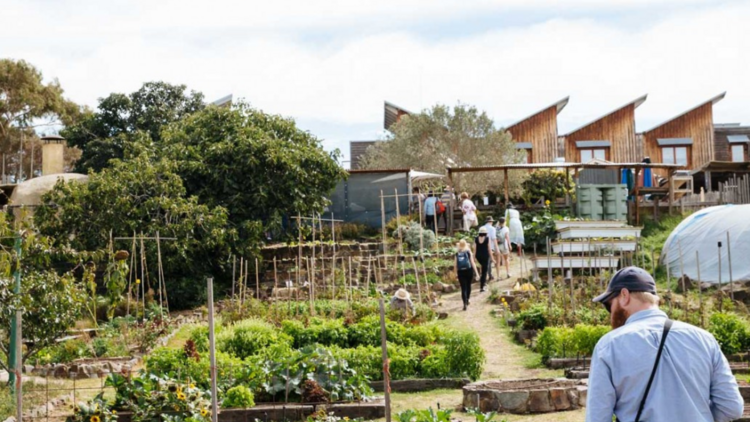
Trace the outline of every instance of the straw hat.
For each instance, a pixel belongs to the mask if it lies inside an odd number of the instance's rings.
[[[466,240],[465,239],[461,239],[458,244],[457,246],[459,251],[469,250],[469,246]]]
[[[487,234],[488,232],[487,227],[483,226],[479,228],[478,233],[481,234]]]
[[[395,297],[402,300],[406,300],[410,298],[410,295],[408,291],[402,288],[400,288],[396,291],[395,296]]]

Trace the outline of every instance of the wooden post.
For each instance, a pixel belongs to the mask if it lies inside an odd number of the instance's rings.
[[[729,278],[730,296],[732,301],[734,301],[733,278],[732,267],[731,252],[730,239],[730,235],[729,231],[726,232],[727,242],[728,264],[729,274]]]
[[[508,170],[504,168],[504,193],[506,207],[509,202],[509,187]]]
[[[348,260],[349,268],[349,272],[348,270],[349,276],[349,292],[350,298],[353,302],[353,288],[352,267],[352,261],[351,256],[349,256]]]
[[[274,276],[274,298],[275,298],[278,287],[278,283],[277,266],[277,260],[275,255],[273,260]]]
[[[336,248],[335,225],[335,220],[334,215],[335,214],[331,213],[331,227],[333,244],[332,251],[332,263],[331,274],[332,294],[331,299],[334,300],[335,298],[335,281],[336,259]]]
[[[386,231],[386,218],[385,214],[384,201],[383,192],[381,189],[380,193],[381,209],[381,227],[383,248],[382,252],[384,256],[387,254]]]
[[[314,307],[314,301],[312,288],[312,284],[310,281],[310,264],[309,260],[306,256],[305,259],[305,264],[307,272],[308,291],[310,307],[310,314],[313,315],[315,314]]]
[[[400,225],[401,224],[400,217],[400,207],[398,194],[398,190],[394,189],[395,194],[396,208],[397,223],[398,239],[399,255],[403,255],[403,244],[402,233]]]
[[[309,277],[311,286],[311,290],[314,295],[315,275],[315,267],[316,247],[315,243],[316,239],[316,227],[314,218],[316,213],[312,213],[312,248],[311,273]]]
[[[638,181],[639,174],[640,172],[640,168],[636,166],[635,170],[634,185],[634,194],[635,216],[635,225],[640,225],[640,205],[639,207],[640,199],[639,195],[640,187]]]
[[[552,271],[550,259],[550,256],[552,252],[549,237],[546,238],[547,252],[547,261],[548,283],[549,303],[548,308],[549,306],[550,310],[553,304],[553,287],[554,281],[552,275]]]
[[[368,263],[366,281],[366,286],[367,296],[369,296],[370,288],[370,276],[371,270],[372,258],[370,257],[368,257]]]
[[[700,268],[700,264],[699,253],[696,249],[696,261],[695,259],[696,264],[699,292],[699,303],[700,321],[701,327],[704,327],[703,304],[702,290]]]
[[[236,298],[235,297],[235,293],[236,275],[236,255],[233,255],[233,268],[232,291],[232,299]]]
[[[666,249],[662,251],[666,252],[665,253],[665,261],[667,273],[667,288],[669,299],[669,314],[671,318],[672,309],[672,305],[673,299],[672,301],[671,286],[671,271],[670,264],[668,258],[668,249]]]
[[[22,336],[22,309],[16,309],[15,314],[15,320],[16,326],[14,343],[15,349],[15,362],[13,362],[14,366],[15,374],[15,381],[14,392],[16,396],[16,406],[17,410],[16,417],[16,421],[21,422],[23,415],[22,407],[23,399],[23,369],[22,362],[23,356],[22,349],[23,345]],[[48,377],[46,381],[50,381]]]
[[[420,231],[420,250],[419,252],[420,256],[424,253],[423,236],[423,230],[424,228],[423,221],[422,200],[418,198],[419,207],[419,211]]]
[[[384,304],[382,297],[379,301],[380,318],[381,332],[381,340],[382,358],[383,372],[385,404],[385,416],[386,422],[391,422],[391,411],[390,388],[390,379],[389,362],[387,350],[387,340]]]
[[[211,394],[212,416],[212,422],[218,422],[218,401],[216,351],[215,340],[214,314],[213,291],[213,277],[207,279],[208,291],[208,313],[209,331],[210,365]]]
[[[414,257],[412,257],[413,269],[414,267],[416,281],[417,285],[418,295],[418,300],[421,304],[422,302],[421,290],[419,278],[418,269],[416,265],[416,261]]]
[[[255,258],[255,269],[256,289],[256,297],[259,301],[261,299],[259,293],[259,263],[257,258]]]
[[[672,175],[672,170],[668,170],[668,188],[669,190],[668,195],[669,215],[673,215],[674,188],[674,187]]]

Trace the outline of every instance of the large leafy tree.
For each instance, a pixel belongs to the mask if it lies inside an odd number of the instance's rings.
[[[158,231],[161,237],[175,237],[176,241],[162,242],[161,249],[165,276],[170,302],[173,307],[188,307],[203,299],[204,277],[213,274],[220,277],[223,263],[229,255],[230,240],[235,236],[227,226],[227,213],[223,208],[200,204],[196,197],[188,197],[180,177],[176,172],[176,163],[166,158],[159,158],[153,152],[153,145],[146,134],[142,134],[127,148],[125,160],[114,159],[108,168],[91,174],[87,183],[60,183],[43,198],[44,204],[36,210],[34,218],[41,233],[51,236],[59,246],[68,246],[76,250],[93,251],[107,249],[111,232],[114,236],[126,237],[142,233],[147,237],[154,237]],[[147,240],[145,244],[151,280],[157,280],[156,244]],[[115,244],[119,248],[130,250],[132,243],[128,241]]]
[[[412,168],[424,171],[442,174],[446,174],[446,167],[474,167],[517,163],[521,161],[523,155],[517,150],[510,133],[495,127],[493,120],[475,107],[461,104],[452,107],[437,105],[418,114],[405,116],[397,123],[391,127],[392,135],[384,142],[380,142],[368,148],[361,166],[367,169]],[[503,176],[500,172],[458,174],[454,179],[457,188],[474,193],[483,193],[489,190],[497,190],[503,186]],[[514,191],[519,187],[519,175],[511,171],[511,180]]]
[[[31,154],[19,156],[16,152],[25,146],[20,144],[25,140],[32,142],[36,136],[34,130],[43,126],[54,126],[70,122],[79,116],[80,111],[77,105],[63,97],[63,90],[56,79],[48,83],[44,83],[42,73],[32,65],[22,60],[0,59],[0,152],[8,157],[7,166],[11,173],[19,173],[19,166],[27,165]]]
[[[75,263],[81,261],[82,256],[74,252],[54,248],[52,240],[47,237],[36,234],[25,219],[16,223],[5,213],[0,213],[0,352],[5,355],[9,354],[10,343],[9,328],[18,308],[22,311],[22,332],[24,338],[33,339],[33,343],[28,344],[22,356],[24,361],[65,334],[81,315],[82,303],[85,297],[83,286],[76,280],[71,271],[59,274],[49,265],[52,260]],[[13,272],[17,269],[21,272],[21,294],[14,293],[15,283]],[[16,236],[20,239],[19,245],[20,255],[14,245]],[[9,365],[0,359],[0,368],[7,370]],[[65,265],[69,270],[73,265]]]
[[[313,212],[321,212],[325,204],[325,197],[346,174],[337,163],[338,151],[330,153],[324,151],[318,139],[308,133],[297,128],[293,120],[267,114],[241,103],[231,108],[209,107],[172,125],[162,133],[165,154],[175,162],[189,194],[198,196],[200,202],[213,207],[220,206],[227,209],[232,227],[237,228],[245,244],[240,247],[257,244],[263,231],[277,227],[284,216],[309,215]]]
[[[76,165],[76,171],[86,172],[90,169],[98,171],[108,166],[111,159],[123,157],[126,146],[132,142],[136,132],[145,131],[158,146],[163,128],[205,107],[203,94],[193,91],[188,92],[186,85],[174,85],[163,82],[147,82],[138,90],[130,94],[113,93],[100,100],[96,111],[87,113],[79,122],[67,128],[60,134],[66,138],[69,145],[82,149],[82,155]]]

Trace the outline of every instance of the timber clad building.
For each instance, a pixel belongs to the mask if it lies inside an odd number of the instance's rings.
[[[713,106],[724,98],[726,93],[722,93],[642,133],[637,133],[635,123],[635,109],[646,101],[648,96],[644,95],[565,135],[559,136],[557,117],[569,102],[568,96],[507,127],[519,149],[526,149],[525,163],[575,162],[584,163],[594,160],[603,160],[615,163],[638,163],[648,156],[653,163],[681,164],[702,180],[701,172],[707,173],[721,162],[750,162],[750,126],[742,126],[738,123],[715,124],[713,118]],[[389,102],[384,102],[384,128],[388,130],[410,112]],[[374,141],[351,141],[351,169],[359,168],[360,158]],[[664,175],[660,170],[653,173]]]

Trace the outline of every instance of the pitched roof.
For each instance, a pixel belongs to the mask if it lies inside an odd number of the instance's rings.
[[[512,127],[517,125],[522,122],[529,119],[534,116],[552,107],[556,107],[557,114],[559,114],[569,101],[569,96],[567,96],[562,99],[527,116],[505,127],[506,130]]]
[[[720,94],[715,96],[708,100],[690,109],[667,120],[643,132],[644,133],[650,132],[666,124],[699,108],[709,103],[715,104],[724,98],[726,94],[726,90]]]
[[[396,123],[401,115],[408,115],[412,114],[411,112],[387,101],[384,101],[384,129],[389,130],[392,125]]]
[[[635,109],[646,101],[648,93],[636,98],[636,99],[625,104],[613,110],[608,113],[601,116],[569,132],[563,136],[568,136],[597,122],[616,112],[625,108],[633,104]]]

